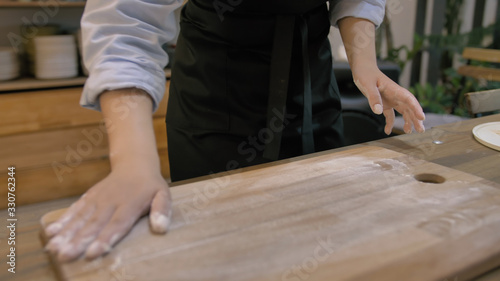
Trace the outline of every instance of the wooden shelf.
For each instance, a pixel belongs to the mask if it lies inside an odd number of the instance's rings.
[[[39,89],[61,87],[76,86],[80,86],[84,84],[87,77],[74,77],[76,78],[61,79],[41,80],[33,78],[22,78],[10,81],[0,81],[0,92],[14,91],[23,90],[34,90]]]
[[[69,2],[57,1],[53,0],[43,1],[21,2],[17,1],[10,1],[0,0],[0,8],[37,8],[42,7],[46,4],[52,4],[56,3],[59,7],[84,7],[87,1]]]
[[[13,91],[32,90],[63,87],[80,86],[84,85],[87,77],[78,77],[65,79],[61,79],[41,80],[33,78],[20,78],[15,80],[9,81],[0,81],[0,93],[4,92]],[[164,70],[166,79],[170,79],[171,74],[171,70],[168,68]]]

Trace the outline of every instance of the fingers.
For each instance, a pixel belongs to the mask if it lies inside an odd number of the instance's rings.
[[[61,250],[68,242],[72,240],[76,233],[85,225],[87,221],[93,214],[95,209],[94,205],[83,207],[78,212],[71,216],[71,221],[67,222],[63,228],[59,231],[57,235],[52,238],[46,246],[45,249],[51,253],[55,254]]]
[[[71,241],[62,246],[59,252],[57,257],[59,261],[63,262],[67,262],[75,259],[82,255],[91,242],[93,242],[99,233],[102,228],[106,225],[112,216],[115,208],[110,207],[106,209],[94,212],[93,216],[87,221],[85,225],[74,237]]]
[[[167,184],[159,173],[150,177],[139,177],[129,174],[127,169],[117,170],[91,188],[62,215],[60,219],[46,228],[47,235],[52,237],[45,249],[58,257],[60,261],[64,262],[73,260],[84,254],[86,258],[91,259],[98,257],[110,251],[112,247],[128,233],[139,218],[151,210],[153,214],[153,229],[157,232],[166,232],[170,218],[170,196]],[[144,184],[144,178],[149,181]]]
[[[417,122],[417,126],[415,128],[417,132],[421,133],[425,132],[425,127],[422,120],[418,120]]]
[[[383,104],[381,96],[375,82],[372,86],[366,86],[359,80],[355,79],[354,82],[355,84],[358,88],[368,100],[370,107],[375,114],[379,115],[383,113]]]
[[[425,128],[423,124],[423,120],[419,118],[416,114],[411,114],[411,121],[413,126],[417,132],[422,133],[425,131]]]
[[[172,211],[171,210],[171,201],[169,192],[169,188],[163,188],[156,194],[152,201],[149,220],[151,229],[154,233],[162,234],[166,233],[170,224]]]
[[[404,131],[406,134],[410,134],[412,131],[412,124],[410,120],[408,119],[410,118],[406,118],[403,116],[405,123],[404,121],[404,125],[403,127]]]
[[[379,90],[383,99],[384,99],[386,107],[390,107],[395,109],[403,115],[404,123],[403,130],[407,133],[411,133],[413,128],[420,133],[425,131],[423,124],[425,117],[423,110],[415,96],[407,90],[391,80],[386,79],[382,79],[383,81],[379,83]],[[384,111],[386,118],[386,125],[385,129],[386,135],[393,124],[392,115],[386,115]],[[393,110],[391,114],[394,114]],[[391,118],[388,120],[388,116]]]
[[[51,237],[52,237],[61,231],[68,222],[72,219],[74,215],[78,212],[84,207],[86,203],[83,195],[78,201],[74,202],[62,216],[56,221],[50,224],[45,230],[46,235],[50,238]]]
[[[419,103],[417,99],[411,93],[405,89],[406,100],[405,98],[403,103],[407,106],[403,111],[403,116],[405,123],[404,129],[406,133],[411,133],[413,126],[417,132],[421,133],[425,131],[425,128],[423,124],[423,120],[425,120],[425,115],[422,108]]]
[[[425,120],[425,115],[422,108],[420,104],[413,94],[411,93],[407,90],[403,88],[402,88],[405,92],[404,94],[406,97],[405,101],[404,99],[405,105],[406,103],[413,114],[412,118],[413,117],[415,120],[419,120],[421,121]]]
[[[131,210],[125,210],[129,207],[127,206],[121,207],[114,212],[111,218],[106,225],[102,230],[97,237],[88,247],[85,252],[85,257],[88,259],[93,259],[109,252],[113,246],[127,234],[139,218],[140,212],[135,212]]]
[[[412,132],[412,126],[417,132],[421,133],[425,131],[425,128],[423,124],[423,121],[416,117],[414,113],[410,110],[408,110],[403,113],[404,124],[403,128],[406,134],[407,133],[408,134]]]
[[[394,127],[395,115],[394,111],[391,107],[390,109],[384,110],[384,114],[386,121],[386,125],[384,129],[384,131],[386,135],[390,135],[392,131],[393,125]]]

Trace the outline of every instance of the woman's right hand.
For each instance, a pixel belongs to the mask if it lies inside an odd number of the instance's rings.
[[[104,92],[100,96],[100,102],[109,140],[111,172],[108,176],[88,190],[81,198],[72,205],[60,219],[48,226],[45,232],[51,239],[45,248],[56,255],[60,261],[69,261],[75,259],[84,253],[86,257],[91,259],[105,254],[122,238],[126,235],[141,216],[150,213],[150,223],[152,231],[158,233],[166,233],[169,224],[171,215],[171,200],[167,182],[162,178],[152,119],[152,101],[149,95],[141,90],[132,88]]]
[[[51,239],[45,249],[57,255],[57,259],[64,262],[74,260],[84,253],[86,258],[92,259],[107,253],[120,240],[129,232],[139,218],[149,212],[151,230],[156,233],[166,233],[171,218],[171,202],[168,185],[159,172],[144,171],[135,167],[123,167],[119,170],[113,171],[104,179],[92,187],[77,201],[71,206],[61,218],[47,227],[46,232]]]

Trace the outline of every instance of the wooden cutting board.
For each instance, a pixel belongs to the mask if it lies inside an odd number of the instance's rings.
[[[499,185],[468,174],[382,148],[364,147],[335,153],[322,153],[281,164],[173,187],[173,220],[169,233],[164,236],[150,234],[146,217],[141,219],[128,236],[108,255],[91,262],[81,259],[69,264],[54,263],[61,280],[288,280],[380,280],[387,281],[464,280],[496,265],[500,256],[500,189]],[[52,222],[61,214],[61,210],[44,215],[42,225]]]

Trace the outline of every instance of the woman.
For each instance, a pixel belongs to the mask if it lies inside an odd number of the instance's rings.
[[[373,111],[386,117],[386,134],[391,131],[394,120],[394,108],[404,116],[406,132],[411,132],[413,126],[418,131],[423,131],[423,112],[413,95],[386,77],[376,66],[374,35],[375,26],[382,22],[385,0],[354,0],[330,1],[329,9],[325,0],[282,1],[209,0],[190,0],[182,11],[181,26],[171,84],[167,121],[172,181],[180,180],[337,147],[342,144],[342,125],[338,92],[332,73],[330,48],[327,37],[330,25],[338,25],[344,42],[355,83],[368,100]],[[62,218],[47,228],[46,232],[53,237],[46,247],[63,261],[72,260],[84,253],[87,258],[95,258],[108,252],[132,227],[139,218],[149,212],[152,231],[165,234],[171,217],[171,204],[168,185],[161,176],[151,117],[164,91],[163,67],[168,61],[160,46],[174,37],[176,23],[172,13],[183,1],[99,1],[89,0],[82,21],[85,60],[91,74],[86,84],[81,103],[86,107],[102,111],[108,130],[112,172],[71,206]]]

